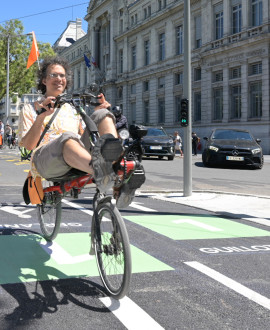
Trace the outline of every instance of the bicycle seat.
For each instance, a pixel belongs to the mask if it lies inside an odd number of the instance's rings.
[[[81,176],[89,174],[85,172],[74,168],[71,169],[71,170],[62,176],[58,177],[50,178],[46,179],[47,181],[58,182],[68,181],[69,180],[74,179]]]

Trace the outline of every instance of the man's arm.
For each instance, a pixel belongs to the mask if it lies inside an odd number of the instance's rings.
[[[46,111],[39,115],[37,117],[35,121],[27,133],[23,136],[21,140],[20,145],[24,146],[27,150],[32,150],[36,147],[42,132],[42,127],[45,117],[52,114],[54,111],[54,107],[53,109],[54,101],[53,103],[54,98],[50,97],[47,97],[43,102],[39,104],[37,101],[35,104],[35,108],[36,110],[42,108],[44,108]],[[48,106],[46,106],[50,104],[51,105],[50,109]]]
[[[123,127],[126,127],[127,125],[127,120],[125,116],[122,116],[118,122],[116,124],[116,128],[117,130]]]

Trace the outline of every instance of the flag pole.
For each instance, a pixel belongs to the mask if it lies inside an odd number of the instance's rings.
[[[32,36],[35,41],[36,45],[35,49],[36,47],[36,54],[37,58],[38,68],[40,70],[39,55],[37,43],[35,36],[34,31],[32,31]]]

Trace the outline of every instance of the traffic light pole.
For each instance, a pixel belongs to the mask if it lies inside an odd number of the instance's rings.
[[[184,130],[184,163],[183,174],[184,186],[183,193],[186,197],[192,195],[192,150],[191,135],[192,131],[191,106],[191,66],[190,43],[190,0],[184,0],[184,74],[183,93],[183,97],[188,100],[187,121],[187,126],[183,128]]]

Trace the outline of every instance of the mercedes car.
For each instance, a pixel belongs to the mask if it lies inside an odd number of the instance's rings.
[[[146,126],[147,131],[147,135],[143,137],[142,145],[144,149],[144,157],[157,156],[160,160],[164,157],[168,157],[168,160],[173,160],[175,156],[175,148],[172,136],[169,136],[165,130],[161,127],[150,127]]]
[[[254,168],[261,169],[263,166],[263,153],[260,145],[261,139],[255,139],[248,130],[236,129],[214,129],[209,137],[204,137],[205,145],[202,155],[202,160],[205,167],[209,166],[222,165],[229,166],[233,165],[248,166]]]

